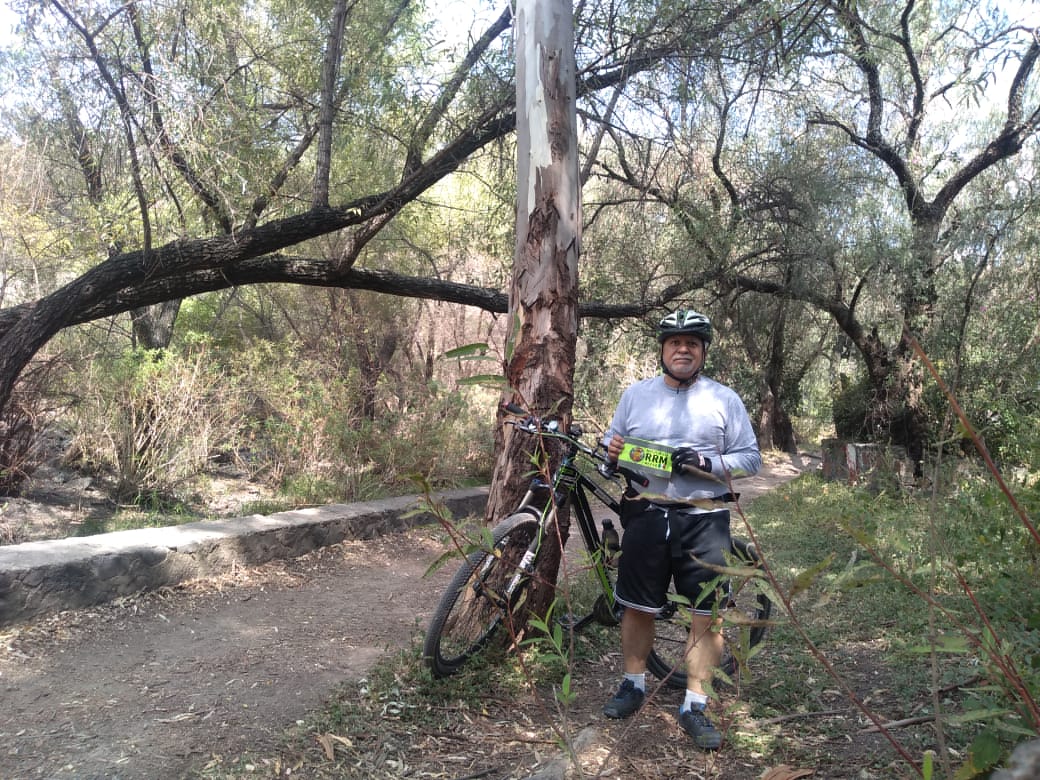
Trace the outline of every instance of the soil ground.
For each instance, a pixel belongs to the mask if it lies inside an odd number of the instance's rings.
[[[0,778],[170,778],[212,776],[334,776],[307,773],[307,760],[291,761],[284,748],[286,732],[320,711],[343,685],[356,690],[377,661],[414,644],[452,571],[447,566],[426,577],[428,567],[445,549],[438,527],[422,527],[374,540],[345,542],[292,560],[276,562],[91,609],[67,612],[0,633]],[[401,767],[402,757],[364,758],[365,744],[386,750],[394,712],[388,707],[367,727],[384,737],[366,744],[366,734],[315,735],[314,752],[358,754],[354,773],[339,762],[336,777],[528,777],[535,767],[550,767],[558,753],[555,735],[545,730],[546,707],[553,708],[549,701],[489,701],[476,716],[463,714],[458,733],[411,734],[398,746],[412,765]],[[769,767],[756,761],[752,752],[706,756],[689,749],[674,722],[677,694],[663,693],[632,721],[605,723],[598,712],[616,683],[620,660],[612,649],[599,663],[580,670],[573,685],[582,697],[569,717],[586,765],[603,776],[757,778]],[[817,460],[773,456],[759,475],[739,483],[744,502],[818,464]],[[846,736],[819,744],[820,756],[840,748],[848,756],[868,756],[881,746],[876,737],[848,737],[848,729],[835,728]],[[864,764],[853,758],[847,774],[814,774],[818,777],[888,777],[851,769]],[[849,670],[855,680],[856,652],[869,657],[870,648],[850,649]],[[866,661],[863,685],[877,687]]]

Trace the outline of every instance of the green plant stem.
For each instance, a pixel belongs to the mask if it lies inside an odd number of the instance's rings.
[[[940,603],[931,594],[924,591],[907,578],[894,570],[880,555],[875,549],[864,543],[864,547],[873,560],[901,584],[931,607],[937,610],[983,655],[998,669],[1028,709],[1036,730],[1040,733],[1040,711],[1035,700],[1028,690],[1012,659],[1006,655],[988,647],[986,642]],[[957,579],[983,624],[993,637],[998,636],[968,583],[956,568],[951,567],[951,572]]]
[[[936,649],[938,632],[935,607],[928,604],[928,626],[930,642],[929,660],[931,679],[931,692],[936,739],[938,744],[938,755],[945,776],[952,777],[953,772],[948,753],[945,731],[943,727],[942,702],[939,692],[940,673]],[[936,562],[938,557],[939,547],[933,515],[929,513],[930,574],[931,590],[935,593],[938,583],[938,567]]]
[[[1034,730],[1040,735],[1040,709],[1035,699],[1030,693],[1022,678],[1014,661],[1007,653],[999,652],[995,647],[988,655],[1010,684],[1028,710],[1033,723]],[[998,636],[987,615],[964,577],[958,570],[954,569],[953,573],[972,604],[979,618],[990,635],[995,638]],[[986,646],[980,639],[980,645]]]

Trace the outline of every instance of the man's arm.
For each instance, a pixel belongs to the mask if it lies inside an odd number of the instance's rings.
[[[721,476],[727,474],[733,479],[755,475],[761,468],[762,460],[756,435],[745,407],[739,398],[734,392],[727,413],[726,452],[720,454],[720,463],[718,467],[713,463],[713,470]]]

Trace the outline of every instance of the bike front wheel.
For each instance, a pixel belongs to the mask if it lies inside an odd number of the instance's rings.
[[[719,668],[731,680],[764,638],[773,603],[758,585],[757,577],[735,578],[731,580],[731,592],[727,607],[720,614],[725,642]],[[677,603],[671,601],[655,623],[655,643],[646,665],[655,676],[676,688],[686,688],[687,678],[684,660],[690,624],[688,610]],[[761,567],[760,557],[753,543],[734,538],[732,544],[733,565],[739,567]]]
[[[489,644],[500,630],[530,584],[530,578],[524,573],[514,582],[519,562],[538,534],[539,522],[531,513],[518,513],[508,517],[492,529],[490,549],[479,549],[469,554],[444,593],[430,622],[424,642],[423,657],[434,677],[441,678],[455,673],[473,656]]]

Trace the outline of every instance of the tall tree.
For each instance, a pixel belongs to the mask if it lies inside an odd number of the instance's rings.
[[[516,11],[517,201],[516,246],[509,296],[509,332],[505,375],[509,388],[504,397],[537,414],[558,416],[566,427],[571,418],[578,317],[578,261],[581,233],[581,209],[576,108],[576,69],[572,11],[569,0],[519,0]],[[532,459],[532,440],[500,425],[504,440],[497,459],[487,511],[488,519],[500,519],[510,512],[525,490]],[[543,581],[554,582],[561,546],[548,541]],[[551,593],[540,600],[536,594],[531,607],[541,614]],[[557,462],[559,454],[550,450],[546,468]]]
[[[926,340],[936,316],[936,277],[947,258],[942,233],[954,202],[963,190],[990,167],[1018,153],[1026,141],[1040,129],[1040,97],[1035,87],[1040,44],[1036,30],[1016,29],[1000,18],[976,21],[971,37],[951,43],[964,64],[946,73],[924,71],[930,52],[948,41],[949,30],[930,28],[928,14],[908,0],[895,20],[882,11],[869,19],[855,3],[831,2],[841,35],[839,41],[860,75],[859,91],[869,108],[865,117],[840,117],[823,107],[812,121],[840,132],[851,144],[868,152],[889,170],[901,193],[911,229],[908,256],[897,294],[904,324],[893,350],[881,349],[868,338],[862,350],[874,389],[872,427],[883,429],[902,416],[905,427],[905,438],[916,460],[922,455],[928,418],[923,404],[922,375],[916,368],[911,338]],[[998,131],[971,153],[963,164],[948,158],[946,176],[934,176],[934,161],[923,137],[928,109],[938,110],[933,103],[974,75],[971,69],[980,59],[990,56],[991,40],[1021,40],[1020,49],[1013,54],[1019,60],[1007,90],[1003,123]],[[951,23],[971,23],[976,8],[968,3]],[[895,68],[897,63],[905,77],[902,83],[884,77],[885,66]],[[887,64],[892,43],[899,61]],[[893,116],[889,106],[894,103],[899,109],[900,122]]]
[[[690,238],[692,265],[723,298],[741,291],[801,302],[827,315],[857,351],[873,391],[861,435],[904,442],[919,459],[929,424],[921,376],[910,343],[916,337],[927,349],[940,346],[938,291],[968,214],[955,208],[960,197],[995,166],[1014,157],[1036,137],[1040,118],[1037,29],[1007,19],[999,3],[973,2],[924,7],[912,0],[899,4],[827,2],[777,5],[772,45],[756,63],[725,49],[711,69],[698,62],[667,83],[675,85],[661,103],[660,126],[705,132],[704,106],[714,106],[718,118],[713,142],[688,143],[689,134],[669,132],[654,140],[641,131],[618,139],[616,161],[605,160],[604,172],[650,199],[667,204]],[[999,91],[998,117],[982,117]]]

